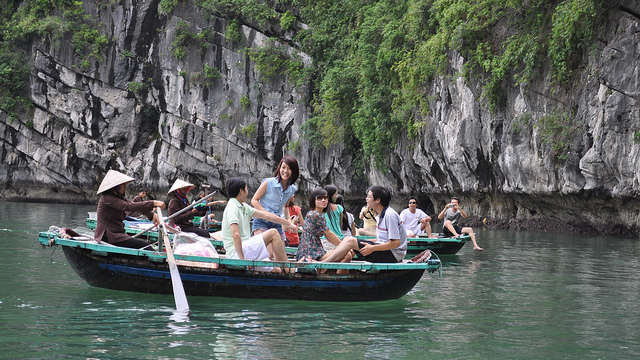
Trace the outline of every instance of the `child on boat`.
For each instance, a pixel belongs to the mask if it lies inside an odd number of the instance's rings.
[[[357,249],[357,240],[353,237],[347,236],[340,240],[338,236],[328,228],[325,217],[323,215],[327,210],[329,202],[329,197],[327,191],[322,188],[316,188],[311,193],[309,199],[309,207],[311,210],[306,215],[302,234],[298,248],[297,257],[297,261],[349,262],[353,257],[353,253],[352,249]],[[320,236],[324,236],[328,241],[336,246],[336,248],[325,252]],[[338,270],[338,274],[347,273],[349,270]]]

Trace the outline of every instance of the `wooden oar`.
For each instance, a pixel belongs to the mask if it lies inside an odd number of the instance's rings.
[[[163,229],[163,238],[167,256],[167,261],[169,266],[174,297],[177,311],[188,313],[189,311],[189,307],[184,289],[173,253],[166,227],[162,214],[162,210],[158,207],[156,211],[158,218]]]
[[[169,220],[192,209],[196,205],[205,201],[216,193],[217,193],[217,190],[206,196],[194,203],[193,203],[177,212],[166,218],[165,221]],[[154,225],[133,236],[133,238],[137,238],[151,230],[155,229],[158,225]]]

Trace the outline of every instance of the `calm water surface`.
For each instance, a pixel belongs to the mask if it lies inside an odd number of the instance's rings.
[[[446,257],[443,277],[426,273],[414,290],[399,300],[371,303],[331,303],[190,297],[191,317],[185,318],[173,312],[173,296],[149,295],[92,288],[81,280],[68,265],[61,249],[42,249],[37,242],[37,234],[51,225],[66,226],[82,230],[87,211],[95,211],[95,206],[80,206],[19,203],[0,203],[0,359],[65,359],[327,359],[640,359],[640,240],[477,229],[479,243],[487,250],[482,253],[473,252],[469,243],[457,255]]]

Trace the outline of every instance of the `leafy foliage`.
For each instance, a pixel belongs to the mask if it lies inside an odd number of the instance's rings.
[[[180,21],[176,27],[174,40],[171,45],[170,48],[176,58],[181,60],[186,54],[186,48],[191,45],[196,45],[202,54],[208,47],[208,39],[210,36],[210,30],[206,28],[204,32],[196,33],[192,32],[188,23],[184,21]]]
[[[313,116],[305,127],[308,135],[326,145],[342,142],[356,150],[361,146],[364,154],[371,154],[377,167],[384,167],[386,150],[404,133],[410,138],[416,136],[425,124],[430,110],[426,87],[434,77],[456,75],[449,72],[454,54],[459,54],[464,60],[460,75],[483,83],[482,95],[489,107],[495,109],[503,104],[504,90],[507,86],[527,85],[533,78],[542,74],[541,63],[550,62],[552,79],[565,86],[581,58],[580,54],[593,38],[596,19],[607,9],[602,0],[381,0],[356,1],[300,0],[300,15],[303,22],[309,24],[309,29],[300,31],[297,38],[303,49],[314,61],[313,78],[317,79],[312,107]]]

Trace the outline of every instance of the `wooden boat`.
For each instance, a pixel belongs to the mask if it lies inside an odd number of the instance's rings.
[[[441,269],[441,262],[432,252],[426,251],[412,260],[394,264],[377,264],[366,262],[336,263],[314,262],[309,263],[256,261],[182,255],[175,254],[186,295],[326,301],[376,301],[400,298],[413,288],[425,271],[432,272]],[[172,288],[166,254],[162,251],[130,249],[96,242],[88,238],[64,238],[56,232],[47,231],[39,233],[39,241],[44,247],[61,246],[69,263],[76,273],[92,286],[110,289],[148,293],[171,294]],[[249,270],[261,266],[273,266],[294,269],[293,273],[274,273]],[[348,269],[350,274],[336,275],[335,269]],[[317,273],[325,269],[326,273]]]
[[[463,247],[466,242],[470,241],[470,236],[466,234],[458,237],[442,238],[416,237],[407,239],[407,257],[412,257],[427,249],[433,251],[439,255],[448,255],[455,254]],[[356,236],[356,238],[364,240],[373,240],[376,238],[372,236]]]

